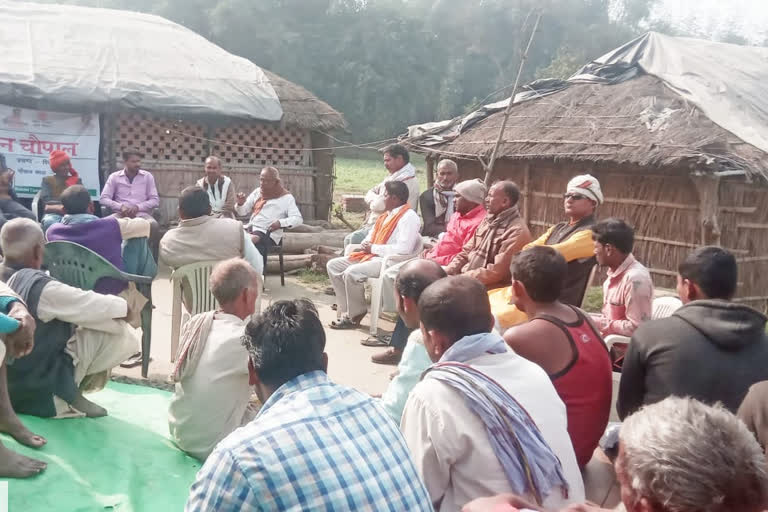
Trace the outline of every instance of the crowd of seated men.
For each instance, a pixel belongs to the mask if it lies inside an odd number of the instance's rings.
[[[667,318],[651,319],[654,286],[649,272],[633,255],[635,232],[627,220],[596,218],[604,199],[598,180],[588,174],[574,177],[566,186],[563,203],[566,219],[534,240],[517,207],[521,192],[513,182],[460,181],[455,163],[441,160],[436,185],[421,195],[406,148],[394,144],[383,151],[388,177],[366,195],[371,211],[362,229],[350,235],[345,254],[327,263],[339,314],[331,329],[356,329],[367,312],[364,281],[380,275],[386,258],[400,257],[385,273],[391,307],[399,313],[396,328],[386,352],[374,356],[374,361],[399,368],[381,397],[372,397],[328,379],[325,329],[314,305],[306,299],[277,301],[257,315],[265,252],[282,241],[283,231],[303,221],[276,168],[262,169],[259,187],[248,196],[238,193],[214,156],[205,161],[206,176],[180,193],[178,226],[156,241],[160,259],[173,268],[201,261],[217,261],[209,282],[218,310],[194,315],[184,324],[172,377],[175,387],[168,414],[170,436],[178,447],[204,463],[188,495],[187,510],[271,509],[497,511],[602,510],[586,502],[583,473],[605,431],[610,414],[614,370],[621,370],[617,408],[621,423],[615,467],[625,510],[648,512],[761,511],[768,509],[768,469],[763,448],[768,442],[768,341],[765,316],[733,300],[738,284],[737,260],[723,247],[702,247],[691,252],[678,267],[677,292],[683,305]],[[15,412],[55,418],[104,416],[107,411],[84,395],[105,385],[111,369],[136,353],[138,338],[129,325],[143,304],[125,284],[106,282],[94,291],[84,291],[55,280],[41,268],[46,239],[76,241],[121,268],[153,276],[157,194],[152,175],[141,168],[140,153],[126,151],[125,168],[112,174],[101,198],[113,215],[100,219],[66,155],[51,155],[53,175],[46,181],[43,227],[14,205],[3,209],[4,192],[12,203],[12,170],[0,167],[0,247],[4,257],[0,270],[0,430],[29,446],[41,448],[47,441],[24,428]],[[46,463],[0,447],[0,477],[27,477],[43,472]],[[601,312],[588,314],[579,308],[595,264],[607,268]],[[609,335],[628,338],[618,366],[604,339]],[[231,217],[248,216],[245,227]]]

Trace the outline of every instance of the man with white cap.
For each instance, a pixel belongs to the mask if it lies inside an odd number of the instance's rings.
[[[448,265],[453,259],[473,237],[478,227],[486,216],[486,211],[483,204],[486,196],[487,187],[480,179],[462,181],[454,186],[455,198],[455,211],[448,224],[444,234],[436,245],[430,250],[426,250],[421,256],[426,259],[431,260],[442,266]],[[373,363],[386,364],[398,364],[402,356],[410,331],[411,331],[399,317],[389,343],[377,337],[364,340],[363,344],[367,346],[389,346],[386,350],[371,357]],[[400,269],[406,262],[391,266],[385,275],[383,285],[384,311],[395,311],[394,298],[394,283]]]
[[[574,177],[568,183],[564,199],[564,210],[568,219],[553,226],[536,240],[527,245],[524,249],[531,247],[545,245],[552,247],[562,254],[568,263],[568,271],[559,300],[566,304],[580,306],[587,286],[590,273],[596,262],[591,228],[596,222],[594,216],[596,208],[603,203],[604,197],[598,180],[593,175],[585,174]],[[523,322],[527,320],[527,316],[515,307],[512,300],[512,286],[489,292],[493,313],[500,328],[504,329]]]

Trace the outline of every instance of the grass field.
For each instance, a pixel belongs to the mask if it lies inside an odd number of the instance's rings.
[[[342,194],[365,194],[368,190],[382,181],[386,175],[386,171],[380,158],[358,158],[336,157],[336,178],[334,190],[334,199],[339,199]],[[412,155],[411,162],[416,168],[421,190],[425,190],[427,186],[426,179],[426,164],[423,157],[419,155]]]

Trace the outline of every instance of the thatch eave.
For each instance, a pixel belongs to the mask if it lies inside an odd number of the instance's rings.
[[[307,130],[324,132],[334,130],[346,130],[347,124],[342,114],[335,110],[329,105],[303,87],[287,80],[272,72],[264,69],[264,72],[268,78],[280,101],[283,112],[282,122],[289,126],[296,126]]]
[[[751,176],[759,176],[768,182],[768,154],[745,142],[711,121],[697,108],[684,100],[655,77],[645,75],[614,85],[590,84],[575,84],[560,92],[521,103],[512,109],[497,158],[521,160],[525,159],[570,160],[576,162],[602,162],[647,167],[683,168],[714,172],[740,170]],[[487,159],[493,150],[504,114],[497,112],[478,122],[453,139],[440,144],[422,145],[419,138],[408,139],[404,142],[417,152],[434,153],[449,157],[473,159],[479,156]]]

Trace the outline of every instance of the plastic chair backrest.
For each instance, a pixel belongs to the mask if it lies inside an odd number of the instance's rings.
[[[682,302],[679,298],[671,296],[667,296],[665,297],[658,297],[653,300],[652,309],[652,314],[651,316],[653,320],[670,317],[678,309],[682,306]]]
[[[215,261],[206,261],[185,265],[174,270],[171,276],[171,280],[176,282],[180,281],[182,292],[186,300],[185,305],[190,315],[194,315],[204,312],[215,310],[217,307],[217,301],[210,291],[209,284],[209,280],[213,267],[219,262]]]
[[[44,250],[44,265],[49,271],[51,276],[63,283],[86,290],[93,290],[97,281],[104,277],[109,277],[124,280],[120,271],[100,255],[77,243],[65,241],[53,241],[46,244]]]

